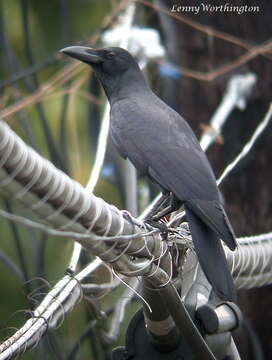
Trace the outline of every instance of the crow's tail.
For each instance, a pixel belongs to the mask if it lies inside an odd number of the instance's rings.
[[[203,271],[215,292],[221,300],[230,301],[236,301],[236,293],[232,277],[229,270],[223,248],[220,240],[216,234],[191,210],[185,205],[186,214],[189,224],[196,253],[200,264]]]

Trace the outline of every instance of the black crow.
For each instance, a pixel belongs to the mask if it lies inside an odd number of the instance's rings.
[[[220,299],[231,301],[235,300],[235,290],[220,239],[222,239],[231,250],[235,250],[236,244],[234,233],[221,202],[221,198],[211,166],[188,123],[176,112],[155,95],[147,84],[137,63],[129,52],[123,49],[116,47],[97,49],[79,46],[71,46],[60,51],[91,66],[102,85],[110,104],[110,129],[112,138],[121,155],[130,160],[142,175],[146,175],[158,184],[164,192],[170,192],[174,199],[184,206],[194,245],[200,264],[207,278]]]

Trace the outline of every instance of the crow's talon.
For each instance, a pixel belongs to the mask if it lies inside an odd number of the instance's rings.
[[[153,220],[153,219],[149,219],[144,222],[151,226],[160,230],[162,236],[164,240],[167,239],[167,236],[169,232],[169,230],[166,224],[159,222]]]

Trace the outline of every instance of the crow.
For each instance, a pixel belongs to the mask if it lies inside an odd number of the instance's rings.
[[[196,253],[202,269],[213,289],[220,299],[226,301],[235,301],[236,295],[232,277],[230,273],[220,239],[233,251],[236,247],[236,242],[234,233],[222,204],[220,193],[217,186],[215,177],[209,162],[190,126],[179,114],[157,97],[147,84],[138,64],[130,53],[122,48],[114,47],[96,49],[80,46],[70,46],[60,51],[91,66],[104,89],[110,104],[110,131],[113,141],[122,157],[129,159],[141,175],[145,175],[158,184],[164,193],[172,194],[172,199],[175,206],[183,204],[191,233]]]

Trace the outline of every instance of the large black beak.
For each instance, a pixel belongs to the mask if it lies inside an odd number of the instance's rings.
[[[60,52],[61,52],[74,58],[86,63],[90,64],[98,64],[100,63],[104,60],[101,56],[101,51],[95,49],[82,46],[70,46],[72,47],[67,47],[60,50]]]

